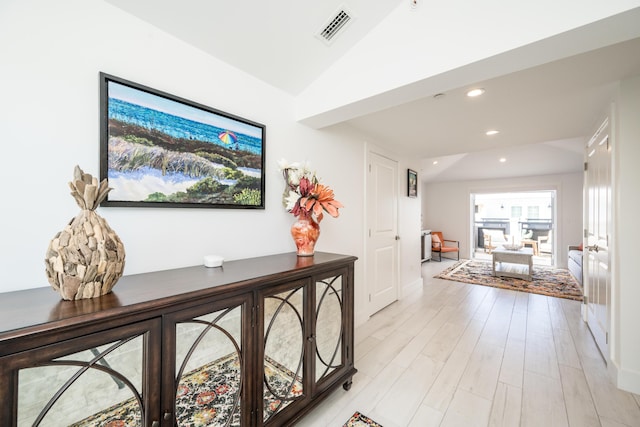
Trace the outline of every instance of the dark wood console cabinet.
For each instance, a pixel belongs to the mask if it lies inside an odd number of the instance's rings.
[[[227,262],[220,268],[191,267],[122,277],[111,294],[95,299],[64,301],[49,287],[0,294],[0,426],[31,426],[128,425],[163,427],[187,425],[236,426],[290,426],[340,385],[349,390],[355,372],[353,351],[354,307],[353,274],[356,257],[318,252],[312,257],[299,257],[290,253]]]

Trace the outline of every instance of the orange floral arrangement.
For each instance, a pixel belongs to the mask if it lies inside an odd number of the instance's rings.
[[[323,211],[334,217],[339,217],[339,208],[344,207],[341,203],[335,199],[334,193],[332,189],[325,185],[320,183],[315,172],[311,171],[308,164],[288,163],[284,159],[279,162],[279,166],[285,180],[286,185],[283,196],[283,204],[288,212],[290,212],[295,216],[310,216],[315,221],[319,223],[323,217]]]

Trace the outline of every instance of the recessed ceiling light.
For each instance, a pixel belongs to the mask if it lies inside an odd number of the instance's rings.
[[[499,133],[501,133],[497,130],[488,130],[490,131],[486,131],[486,135],[489,136],[495,135]]]
[[[481,95],[485,93],[485,90],[482,88],[476,88],[471,90],[470,90],[465,94],[469,97],[476,97]]]
[[[507,159],[503,157],[498,160],[502,163],[503,163],[507,161]]]
[[[435,159],[433,162],[433,165],[437,165],[438,163],[437,159],[436,161]]]

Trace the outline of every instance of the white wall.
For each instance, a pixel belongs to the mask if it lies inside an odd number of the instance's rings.
[[[79,212],[67,186],[76,164],[95,176],[99,176],[99,70],[261,123],[266,124],[266,208],[262,210],[106,208],[97,209],[125,243],[126,255],[125,275],[201,264],[203,254],[218,254],[230,260],[295,250],[289,230],[294,218],[282,208],[281,199],[284,183],[276,162],[283,157],[290,161],[310,161],[325,184],[334,189],[337,199],[345,205],[338,219],[325,215],[317,250],[355,255],[360,258],[356,263],[356,316],[365,320],[364,279],[364,233],[365,143],[362,135],[344,125],[318,131],[296,123],[293,116],[293,99],[288,95],[245,74],[101,0],[66,0],[54,3],[44,0],[5,0],[0,5],[0,126],[4,160],[0,169],[3,228],[0,250],[0,292],[48,286],[44,270],[44,254],[51,238]],[[419,205],[404,206],[403,217],[409,222],[419,221]],[[402,249],[407,259],[420,259],[417,249]],[[403,274],[402,279],[415,283],[415,265],[411,263],[411,275]],[[413,255],[406,254],[407,250],[417,250]]]
[[[412,288],[423,285],[421,274],[421,208],[422,190],[419,185],[420,179],[420,174],[418,173],[418,194],[416,198],[412,198],[408,197],[408,169],[419,171],[419,161],[418,159],[410,161],[399,161],[399,183],[400,189],[399,193],[400,197],[399,202],[399,217],[400,255],[400,282],[403,287],[400,291],[402,296],[410,292]]]
[[[579,244],[582,239],[582,190],[583,176],[581,172],[573,174],[550,175],[490,180],[443,182],[422,184],[422,204],[423,228],[442,232],[446,239],[460,240],[460,257],[469,258],[473,245],[471,239],[471,221],[470,194],[475,193],[484,193],[541,190],[557,190],[557,222],[558,236],[556,244],[557,256],[556,265],[567,268],[567,246],[571,244]]]
[[[98,72],[102,71],[259,122],[266,124],[266,210],[98,208],[99,212],[120,236],[127,252],[125,274],[200,264],[204,254],[213,253],[232,259],[291,250],[288,234],[289,218],[279,202],[283,184],[275,163],[281,156],[294,160],[309,158],[342,198],[352,192],[351,182],[340,177],[344,169],[343,159],[332,160],[317,144],[335,145],[335,140],[292,123],[289,96],[251,78],[112,6],[99,0],[83,1],[70,0],[55,4],[47,1],[11,2],[3,10],[0,37],[13,43],[2,43],[2,131],[10,154],[0,172],[4,201],[11,209],[4,209],[6,226],[0,259],[4,278],[0,290],[6,291],[47,285],[42,262],[48,242],[79,210],[69,193],[67,185],[76,164],[95,176],[99,173]],[[327,220],[319,246],[320,251],[332,245],[332,226],[339,222]],[[345,209],[346,223],[352,214]]]
[[[638,242],[640,242],[640,225],[637,220],[640,209],[640,169],[638,165],[640,158],[640,75],[621,82],[618,95],[616,119],[614,123],[613,168],[614,199],[613,218],[614,228],[612,237],[613,253],[613,282],[611,300],[612,307],[611,342],[611,357],[613,373],[619,387],[640,394],[640,335],[637,328],[640,323],[640,311],[638,307],[640,300],[640,284],[638,268]]]

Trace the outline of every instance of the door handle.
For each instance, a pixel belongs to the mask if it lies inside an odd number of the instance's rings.
[[[398,240],[400,240],[400,236],[398,235],[396,235],[395,238],[396,242]]]
[[[595,245],[591,246],[587,246],[587,248],[589,251],[598,252],[599,250],[598,246],[597,245],[596,243]]]

